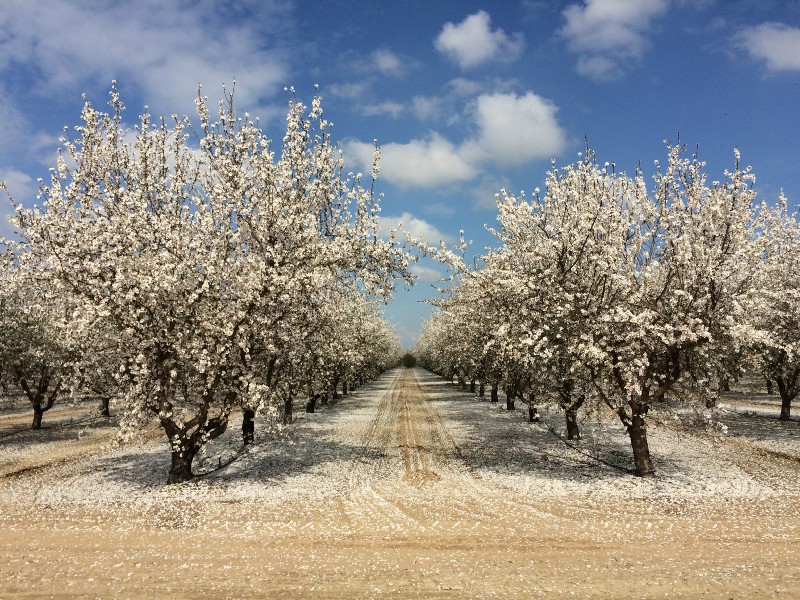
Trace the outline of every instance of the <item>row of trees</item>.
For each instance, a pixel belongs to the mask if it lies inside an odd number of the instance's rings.
[[[291,98],[283,141],[277,149],[250,117],[235,114],[232,93],[226,92],[214,117],[204,97],[197,95],[197,119],[178,118],[154,120],[146,113],[132,131],[122,124],[123,107],[115,86],[110,95],[111,112],[100,112],[86,102],[75,139],[67,139],[48,183],[40,186],[41,205],[29,210],[17,204],[15,221],[20,239],[4,243],[1,304],[0,375],[4,383],[21,387],[34,405],[34,428],[62,391],[81,389],[120,401],[123,433],[134,434],[155,417],[169,439],[171,450],[170,484],[192,478],[192,459],[205,443],[224,432],[233,409],[243,410],[243,441],[252,441],[256,413],[281,407],[290,420],[293,398],[306,397],[312,411],[317,400],[399,363],[403,351],[392,329],[381,319],[376,303],[391,296],[396,277],[411,283],[406,254],[393,242],[377,238],[379,199],[359,174],[346,173],[318,97],[308,107]],[[379,152],[376,148],[372,182],[378,173]]]
[[[549,172],[543,195],[538,189],[530,199],[503,192],[498,198],[498,246],[468,268],[452,251],[431,251],[454,268],[453,278],[413,351],[421,365],[446,376],[490,384],[495,398],[499,387],[505,391],[511,409],[515,398],[525,398],[533,409],[537,402],[555,402],[563,409],[569,438],[579,438],[578,410],[589,402],[606,406],[617,414],[630,438],[636,471],[640,476],[654,476],[646,429],[647,411],[667,395],[684,400],[701,399],[713,405],[719,381],[738,375],[745,366],[756,365],[766,378],[776,382],[782,398],[781,419],[789,419],[791,402],[800,390],[800,224],[782,196],[776,207],[756,202],[752,170],[740,167],[738,150],[734,168],[720,181],[709,182],[704,165],[696,156],[687,158],[683,146],[669,146],[666,165],[658,166],[651,189],[638,169],[632,178],[616,171],[611,164],[600,165],[590,150],[575,164]]]

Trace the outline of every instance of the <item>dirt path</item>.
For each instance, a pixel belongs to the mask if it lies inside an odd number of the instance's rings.
[[[421,371],[397,370],[385,377],[378,386],[360,391],[320,419],[300,426],[283,463],[271,451],[248,456],[249,463],[237,463],[244,472],[270,478],[258,484],[270,492],[249,492],[235,471],[173,488],[140,485],[127,495],[70,496],[63,490],[60,502],[53,501],[55,490],[89,481],[87,473],[106,463],[68,470],[55,464],[51,471],[0,479],[0,597],[319,598],[521,598],[551,597],[612,598],[774,598],[800,596],[800,504],[795,481],[768,495],[673,497],[668,494],[607,494],[590,481],[630,482],[621,475],[596,473],[580,494],[546,495],[535,488],[568,471],[551,472],[553,462],[573,460],[552,446],[526,454],[525,464],[538,460],[542,463],[510,470],[519,445],[532,437],[529,429],[517,438],[507,423],[509,439],[490,435],[489,421],[459,420],[463,412],[483,408]],[[725,449],[739,458],[747,453],[746,467],[760,473],[759,462],[770,458],[738,446]],[[570,469],[584,468],[579,455]],[[554,443],[545,437],[535,443]]]

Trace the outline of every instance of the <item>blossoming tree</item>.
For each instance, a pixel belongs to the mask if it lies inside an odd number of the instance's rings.
[[[274,368],[291,341],[305,337],[297,328],[314,327],[313,301],[332,280],[339,280],[381,297],[391,294],[394,275],[407,276],[405,255],[396,247],[377,238],[378,198],[361,184],[361,175],[346,175],[317,97],[309,108],[291,99],[285,133],[278,156],[256,122],[235,114],[232,94],[226,93],[214,121],[202,96],[197,99],[199,129],[187,118],[154,120],[146,113],[132,132],[122,124],[123,107],[116,89],[111,89],[111,113],[102,113],[86,102],[76,140],[67,140],[49,184],[40,186],[43,205],[30,211],[18,206],[17,221],[22,240],[16,247],[21,261],[57,281],[82,301],[71,316],[74,329],[85,330],[100,318],[112,323],[121,360],[117,378],[124,383],[124,430],[133,431],[155,416],[170,441],[171,461],[168,483],[192,478],[192,460],[202,446],[225,431],[233,407],[242,405],[256,410],[272,401]]]

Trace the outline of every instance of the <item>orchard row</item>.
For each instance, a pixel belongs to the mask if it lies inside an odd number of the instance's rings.
[[[312,411],[316,401],[397,364],[403,354],[395,332],[381,318],[376,303],[391,296],[396,277],[410,282],[407,257],[393,240],[384,242],[377,237],[379,200],[358,174],[346,173],[318,98],[308,107],[291,98],[283,141],[276,149],[249,115],[235,115],[232,94],[226,92],[214,116],[200,94],[197,100],[197,119],[179,118],[153,120],[145,114],[133,131],[122,126],[123,105],[114,86],[108,113],[85,104],[75,138],[67,138],[49,182],[40,184],[41,205],[29,210],[17,204],[15,223],[20,237],[4,244],[0,309],[0,376],[4,385],[22,389],[34,407],[34,428],[59,396],[71,391],[118,399],[123,436],[133,436],[156,418],[171,444],[170,483],[192,478],[192,460],[205,443],[225,432],[233,409],[243,410],[243,442],[253,441],[255,415],[280,411],[290,420],[293,399],[304,398]],[[379,156],[377,147],[372,179],[377,175]]]
[[[438,373],[504,390],[512,406],[514,398],[524,398],[534,410],[537,403],[554,402],[563,410],[569,438],[579,437],[578,411],[585,406],[607,407],[616,414],[630,437],[636,471],[641,477],[654,475],[647,439],[647,411],[666,397],[714,406],[720,382],[738,376],[747,368],[776,383],[782,399],[781,419],[789,420],[791,403],[800,391],[800,224],[782,196],[774,206],[757,202],[752,171],[740,166],[738,150],[734,168],[719,181],[709,181],[703,162],[686,156],[684,147],[669,146],[666,164],[658,166],[651,186],[639,170],[631,177],[599,162],[590,150],[575,164],[549,172],[544,192],[537,191],[529,198],[502,193],[498,198],[499,215],[498,246],[473,264],[465,265],[457,254],[442,249],[431,252],[452,266],[455,274],[413,351],[420,364]]]

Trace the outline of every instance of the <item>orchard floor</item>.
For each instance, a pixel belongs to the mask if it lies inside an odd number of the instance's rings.
[[[778,423],[774,398],[736,397],[723,409],[728,434],[710,435],[678,407],[655,412],[649,433],[658,479],[642,481],[625,471],[631,461],[624,432],[603,414],[583,416],[584,441],[570,447],[548,428],[563,429],[558,412],[544,410],[542,424],[527,424],[520,410],[512,412],[463,392],[422,370],[395,370],[316,414],[305,415],[280,435],[259,431],[259,444],[237,456],[236,428],[214,443],[197,471],[207,474],[181,486],[164,486],[168,456],[160,438],[118,450],[107,447],[114,431],[102,419],[70,424],[80,409],[68,408],[44,417],[52,426],[39,432],[21,431],[22,416],[12,411],[0,412],[0,598],[513,598],[564,597],[592,598],[800,598],[800,422]]]

